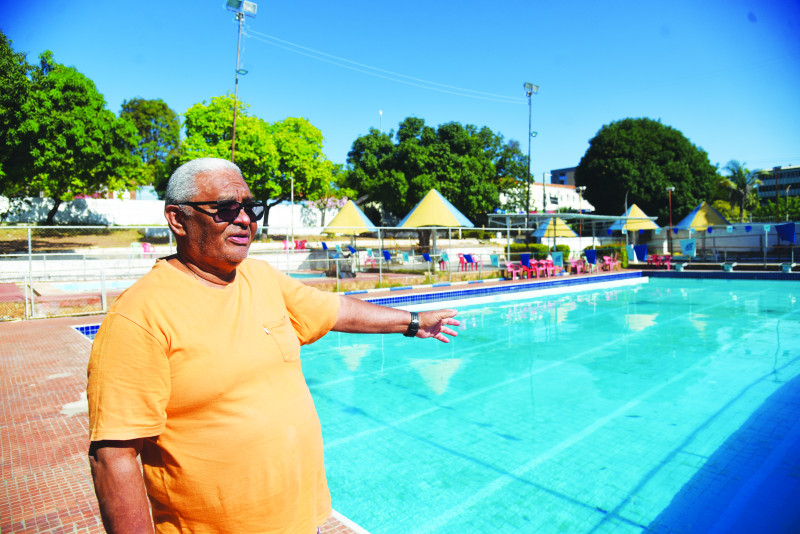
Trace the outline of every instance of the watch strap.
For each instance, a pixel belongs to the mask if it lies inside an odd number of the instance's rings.
[[[406,337],[415,337],[418,332],[420,324],[419,323],[419,316],[418,312],[411,312],[411,319],[408,328],[404,334],[402,334]]]

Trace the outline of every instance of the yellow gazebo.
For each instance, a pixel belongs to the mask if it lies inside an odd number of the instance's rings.
[[[620,231],[633,232],[641,230],[655,230],[661,228],[653,221],[635,204],[631,205],[623,216],[625,219],[614,222],[609,228],[611,231]]]
[[[354,236],[364,233],[377,231],[377,227],[369,220],[363,212],[351,199],[346,204],[324,229],[322,233]]]

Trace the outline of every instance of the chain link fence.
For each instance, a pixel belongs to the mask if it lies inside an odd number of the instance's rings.
[[[260,230],[250,249],[250,257],[267,261],[275,268],[328,291],[346,291],[382,287],[388,288],[440,282],[502,277],[506,261],[520,261],[512,243],[525,241],[525,231],[518,228],[465,229],[440,227],[434,236],[407,229],[379,228],[366,234],[361,230],[336,229],[336,235],[323,233],[323,228],[269,228],[269,232]],[[175,253],[173,237],[166,226],[129,227],[65,226],[56,227],[0,226],[0,321],[83,314],[104,313],[122,291],[151,269],[156,259]],[[766,267],[768,263],[794,263],[794,244],[779,236],[776,224],[745,223],[674,232],[669,229],[625,234],[597,231],[602,237],[542,239],[547,245],[568,244],[572,257],[580,257],[583,248],[608,244],[645,244],[649,254],[672,254],[678,259],[687,240],[694,240],[695,254],[688,261],[717,263],[738,261]],[[467,265],[463,257],[469,253],[473,262]]]

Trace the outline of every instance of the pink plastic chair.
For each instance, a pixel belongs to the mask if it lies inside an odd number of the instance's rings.
[[[574,273],[578,274],[582,274],[584,272],[584,268],[583,261],[581,260],[575,259],[571,259],[569,260],[571,268],[571,269]]]
[[[470,254],[465,254],[464,257],[467,263],[471,269],[477,270],[482,267],[482,262],[478,256]]]
[[[516,280],[517,278],[521,276],[523,266],[513,264],[509,262],[505,262],[506,271],[512,275],[512,280]]]
[[[144,254],[149,255],[154,258],[155,254],[155,249],[153,245],[149,243],[145,242],[141,244],[143,249]]]
[[[466,271],[468,266],[467,262],[464,256],[464,254],[460,253],[458,253],[459,261],[459,270],[464,271]]]

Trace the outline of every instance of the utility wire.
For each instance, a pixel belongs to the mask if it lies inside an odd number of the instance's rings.
[[[272,46],[314,59],[332,64],[371,76],[424,89],[470,98],[485,100],[503,103],[516,104],[524,103],[525,99],[483,92],[434,82],[394,72],[364,64],[316,50],[269,35],[252,30],[248,30],[247,35]]]

